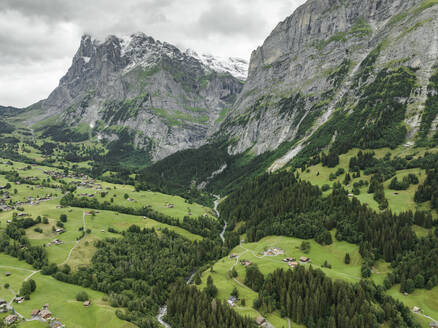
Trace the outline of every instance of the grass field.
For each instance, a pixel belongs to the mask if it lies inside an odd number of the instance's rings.
[[[136,192],[134,187],[129,185],[119,185],[97,180],[94,184],[93,188],[86,188],[79,186],[75,193],[78,197],[81,194],[93,194],[100,202],[113,200],[114,204],[127,207],[138,208],[142,208],[145,206],[150,206],[155,210],[166,215],[181,219],[185,216],[197,217],[205,215],[214,217],[214,213],[210,208],[194,203],[190,204],[184,199],[178,196],[169,195],[156,192],[144,191]],[[43,197],[48,194],[55,196],[61,196],[60,189],[44,188],[46,187],[39,188],[35,186],[24,184],[19,185],[11,183],[10,193],[13,201],[26,201],[28,197]],[[62,172],[62,170],[39,165],[30,167],[30,169],[22,170],[29,165],[17,162],[12,162],[13,165],[6,164],[9,160],[3,160],[0,164],[0,170],[8,171],[15,170],[19,173],[21,177],[35,177],[39,179],[46,179],[51,177],[43,172],[45,171]],[[4,185],[8,182],[5,177],[0,175],[0,185]],[[65,178],[65,182],[82,182],[81,180],[69,178]],[[106,192],[105,197],[101,197],[101,192]],[[59,185],[57,181],[51,181],[52,184]],[[97,185],[101,186],[102,190],[97,190]],[[17,194],[13,193],[14,189],[17,189]],[[129,196],[125,200],[125,194]]]
[[[205,287],[207,277],[211,275],[215,284],[219,290],[218,297],[223,300],[227,300],[235,286],[238,290],[240,299],[245,299],[247,305],[238,304],[235,308],[237,312],[255,318],[259,314],[252,307],[253,302],[257,297],[257,293],[246,287],[243,283],[245,279],[245,267],[240,264],[240,260],[248,260],[257,265],[262,273],[266,275],[278,268],[289,269],[288,265],[281,261],[287,257],[294,257],[298,259],[301,256],[309,257],[312,261],[311,265],[315,268],[320,268],[329,276],[335,279],[340,279],[352,282],[358,282],[361,276],[360,271],[362,260],[358,250],[358,246],[343,242],[334,241],[332,245],[326,246],[322,246],[313,241],[309,241],[311,246],[309,252],[305,253],[298,248],[303,240],[296,238],[273,236],[275,237],[266,237],[255,243],[244,243],[234,248],[230,253],[238,256],[238,258],[225,257],[214,264],[213,271],[207,270],[202,275],[202,280],[201,289]],[[265,316],[275,327],[288,327],[287,319],[281,318],[278,312]],[[284,255],[272,256],[263,256],[264,250],[274,247],[280,248],[284,251]],[[230,278],[228,273],[234,266],[239,276],[235,279]],[[344,262],[344,258],[347,251],[351,257],[351,262],[348,266]],[[321,267],[326,260],[332,265],[331,269]],[[299,327],[291,322],[292,327]]]
[[[47,248],[49,261],[54,263],[61,264],[66,260],[71,249],[75,246],[77,238],[81,235],[79,228],[83,227],[83,220],[85,217],[85,224],[86,228],[91,230],[72,252],[70,259],[67,263],[76,267],[82,264],[88,264],[94,252],[93,240],[119,236],[108,232],[109,226],[119,231],[124,231],[131,225],[135,224],[141,227],[149,228],[162,229],[167,228],[174,231],[190,240],[201,240],[200,236],[191,233],[181,228],[165,224],[149,219],[143,219],[143,217],[129,215],[108,211],[100,211],[93,216],[83,214],[88,209],[72,208],[57,208],[56,199],[36,206],[24,206],[25,213],[31,213],[34,218],[38,216],[49,218],[49,224],[42,223],[27,229],[26,234],[33,245],[46,245],[55,239],[59,239],[63,241],[63,245],[53,245]],[[68,218],[64,226],[66,231],[60,235],[52,231],[52,229],[61,214],[66,214]],[[0,228],[5,227],[6,223],[12,216],[12,212],[4,212],[0,214]],[[44,231],[40,233],[34,231],[35,228],[40,228]]]
[[[357,155],[359,149],[354,149],[340,156],[339,166],[332,168],[325,167],[320,164],[310,167],[300,174],[301,178],[321,187],[326,184],[332,186],[334,182],[338,182],[342,183],[345,177],[345,173],[339,176],[335,179],[331,181],[329,177],[331,173],[335,173],[339,168],[343,168],[347,173],[349,170],[349,162],[352,157]],[[406,190],[396,191],[388,189],[392,178],[384,183],[384,192],[389,204],[389,207],[392,211],[397,213],[409,210],[426,210],[430,209],[429,203],[419,204],[414,202],[414,195],[419,185],[412,185]],[[360,195],[355,196],[363,203],[367,203],[370,208],[379,211],[378,204],[373,198],[374,194],[368,194],[368,186],[360,187]],[[419,169],[407,169],[397,171],[396,176],[399,181],[410,173],[416,174],[419,178],[420,184],[423,183],[426,177],[426,171]],[[396,154],[405,156],[409,154],[412,155],[416,154],[417,156],[425,152],[421,149],[414,153],[411,149],[407,150],[401,148],[391,152],[393,156]],[[361,170],[361,176],[351,181],[345,188],[351,192],[353,188],[353,183],[361,180],[370,182],[371,175],[366,175]],[[377,158],[382,158],[390,149],[375,150]],[[329,194],[330,190],[324,193]],[[438,214],[434,213],[435,217]]]
[[[37,288],[31,295],[31,299],[21,304],[14,304],[14,309],[26,318],[30,318],[32,310],[40,308],[48,302],[49,308],[53,315],[68,327],[96,327],[100,326],[109,327],[135,327],[135,326],[116,317],[114,308],[110,307],[105,298],[104,294],[93,290],[61,282],[50,276],[44,276],[39,273],[35,273],[32,277],[36,282]],[[19,290],[24,279],[35,271],[31,266],[8,255],[0,254],[0,297],[8,301],[12,299]],[[79,291],[86,291],[92,303],[91,307],[84,307],[81,302],[77,302],[75,298]],[[27,323],[21,323],[19,327],[42,327],[39,323],[29,322]],[[5,278],[4,271],[9,271],[12,275]],[[4,288],[4,283],[10,283],[9,289]],[[46,323],[43,327],[47,327]]]
[[[207,277],[211,275],[218,290],[218,299],[227,300],[230,296],[232,291],[235,286],[239,293],[239,299],[245,299],[245,307],[239,301],[234,309],[241,314],[255,318],[260,314],[251,307],[258,294],[244,285],[245,275],[245,268],[239,261],[246,260],[258,265],[259,269],[265,276],[279,268],[288,269],[288,265],[281,260],[284,258],[305,256],[310,258],[312,267],[321,269],[331,278],[344,280],[352,283],[359,282],[361,278],[360,271],[362,260],[358,250],[358,246],[343,242],[334,241],[332,245],[322,246],[312,240],[308,242],[311,246],[309,252],[305,253],[298,248],[303,240],[295,238],[271,236],[254,243],[244,243],[234,248],[230,254],[236,254],[237,258],[224,257],[213,265],[213,271],[209,270],[202,273],[202,283],[199,288],[205,288]],[[404,296],[399,293],[399,286],[395,286],[387,293],[400,300],[409,307],[419,306],[425,314],[438,320],[438,286],[431,291],[417,290],[408,296]],[[376,284],[382,284],[386,274],[391,271],[390,264],[380,260],[375,263],[371,277]],[[288,327],[287,319],[281,318],[279,313],[275,312],[271,314],[262,313],[274,327]],[[274,256],[264,256],[264,251],[274,247],[281,248],[285,254]],[[415,316],[422,327],[427,327],[430,320],[420,315]],[[239,275],[234,279],[229,276],[229,271],[234,267]],[[344,256],[348,252],[352,260],[349,265],[344,263]],[[325,260],[332,265],[331,269],[321,267]],[[302,327],[295,324],[291,321],[291,327]]]
[[[416,318],[421,322],[423,327],[428,327],[429,322],[434,321],[438,321],[438,286],[430,290],[416,290],[412,293],[407,296],[405,296],[399,292],[400,285],[394,285],[388,292],[388,294],[397,299],[398,299],[411,309],[415,306],[419,307],[422,311],[420,312],[424,315],[416,314]],[[433,320],[424,317],[423,315],[433,318]]]
[[[53,198],[48,201],[42,201],[37,205],[19,205],[23,208],[12,211],[0,212],[0,232],[6,227],[7,221],[13,219],[13,212],[22,212],[33,218],[39,217],[48,219],[48,224],[41,223],[26,230],[26,236],[33,245],[45,245],[49,262],[60,265],[66,263],[74,270],[89,263],[96,250],[93,242],[109,237],[120,237],[119,234],[107,232],[110,227],[118,231],[123,231],[133,224],[147,228],[155,228],[159,234],[162,229],[172,230],[190,240],[199,240],[203,238],[181,228],[161,223],[152,219],[109,211],[94,211],[78,208],[61,208],[59,204],[62,194],[58,187],[52,188],[10,182],[0,174],[0,185],[12,184],[9,190],[10,198],[6,203],[25,202],[32,198],[45,197],[49,195]],[[0,254],[0,297],[10,301],[18,292],[24,280],[31,274],[37,285],[37,290],[31,295],[31,299],[21,304],[14,304],[14,309],[28,319],[31,311],[48,303],[50,311],[68,327],[134,327],[135,325],[118,319],[115,314],[115,309],[110,307],[104,294],[77,286],[60,282],[49,276],[42,275],[29,265],[10,256]],[[114,199],[114,204],[136,208],[150,206],[157,211],[181,219],[185,216],[197,217],[202,215],[215,216],[212,210],[197,204],[190,204],[180,197],[145,191],[136,192],[132,186],[112,184],[100,181],[95,181],[92,188],[78,188],[77,193],[95,194],[99,201]],[[42,180],[50,179],[50,183],[59,187],[59,183],[43,171],[63,172],[58,169],[39,165],[29,166],[23,163],[0,160],[0,170],[7,171],[15,170],[22,177],[32,177]],[[75,300],[76,293],[85,289],[93,304],[89,307],[85,307]],[[53,231],[61,214],[67,214],[67,220],[64,224],[65,232],[60,235]],[[20,327],[47,327],[47,324],[36,321],[20,322]],[[85,222],[85,230],[91,229],[82,239],[78,240]],[[61,239],[64,244],[47,246],[55,239]],[[39,160],[34,148],[31,152],[32,158]],[[66,179],[70,182],[80,182],[84,179]],[[105,197],[101,197],[100,191],[109,192]],[[129,199],[124,198],[124,194],[129,194]],[[101,185],[102,190],[98,190],[97,184]],[[94,212],[94,214],[83,215],[87,212]],[[43,232],[34,231],[39,227]],[[12,275],[6,277],[6,271]],[[8,288],[4,287],[7,282]]]
[[[115,204],[127,207],[136,208],[142,208],[145,206],[150,206],[155,210],[169,216],[175,217],[181,219],[185,216],[190,216],[195,218],[200,216],[207,215],[213,217],[214,215],[211,209],[195,203],[190,204],[184,199],[178,196],[168,195],[156,192],[144,191],[136,192],[134,187],[129,185],[119,185],[103,182],[96,182],[101,185],[103,189],[102,191],[107,193],[105,197],[101,197],[100,192],[95,189],[89,188],[79,188],[75,193],[77,196],[82,193],[95,194],[98,201],[100,202],[113,200]],[[125,199],[125,194],[129,195],[128,199]],[[174,207],[169,206],[170,204]]]

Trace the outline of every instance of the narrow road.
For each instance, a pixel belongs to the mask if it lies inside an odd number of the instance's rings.
[[[23,280],[25,281],[29,280],[32,276],[40,272],[42,270],[37,270],[39,271],[34,271]]]
[[[413,313],[424,317],[428,319],[429,320],[436,322],[438,322],[438,321],[431,317],[422,313],[416,312],[415,312],[411,310]]]
[[[64,265],[64,264],[68,263],[69,260],[73,251],[78,245],[80,241],[81,241],[83,237],[77,240],[76,241],[73,247],[71,248],[65,261],[60,264],[60,265]],[[83,231],[85,234],[85,226],[86,228],[85,221],[85,211],[83,211]]]

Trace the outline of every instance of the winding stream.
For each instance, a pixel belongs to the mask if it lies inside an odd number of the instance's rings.
[[[160,324],[166,328],[171,328],[171,326],[163,320],[164,316],[166,316],[167,312],[167,306],[163,305],[160,309],[158,314],[156,318]],[[219,203],[220,197],[221,196],[215,195],[216,199],[214,202],[214,210],[218,218],[220,217],[220,214],[217,208]],[[224,221],[224,226],[222,231],[220,234],[220,238],[224,244],[225,240],[224,235],[227,227],[227,223],[228,222]],[[196,273],[196,271],[191,274],[191,275],[186,282],[186,284],[190,284],[194,277]]]
[[[214,210],[218,218],[220,217],[220,214],[217,208],[219,203],[220,198],[221,197],[217,195],[213,195],[217,198],[216,199],[214,202]],[[224,221],[224,226],[222,232],[220,233],[220,237],[223,243],[225,243],[225,240],[224,235],[227,227],[227,223],[228,222]]]

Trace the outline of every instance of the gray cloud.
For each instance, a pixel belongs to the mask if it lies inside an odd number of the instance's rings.
[[[260,45],[279,21],[290,15],[297,6],[302,4],[305,0],[201,0],[30,0],[0,0],[0,105],[25,106],[44,98],[55,88],[59,80],[69,67],[73,56],[79,44],[81,34],[88,33],[101,40],[110,34],[129,34],[141,31],[157,39],[169,42],[181,47],[192,48],[199,52],[208,52],[222,56],[236,56],[248,59],[253,49]]]
[[[244,8],[247,10],[240,10],[231,3],[228,3],[224,2],[215,3],[204,12],[200,16],[196,26],[197,30],[202,34],[221,34],[226,36],[237,35],[244,35],[250,37],[256,37],[264,32],[264,28],[267,24],[266,20],[260,13]]]

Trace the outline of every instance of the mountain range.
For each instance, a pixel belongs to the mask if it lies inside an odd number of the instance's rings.
[[[244,154],[255,156],[282,149],[271,165],[270,170],[279,169],[292,161],[310,157],[322,151],[344,152],[353,147],[370,148],[424,145],[433,142],[437,124],[435,107],[426,105],[432,101],[436,91],[432,82],[437,75],[438,25],[436,0],[309,0],[283,21],[279,23],[260,47],[253,51],[249,65],[243,60],[235,58],[219,59],[211,55],[198,55],[194,50],[184,50],[141,33],[125,37],[108,36],[103,42],[84,35],[69,70],[48,98],[30,108],[37,113],[25,123],[36,126],[48,136],[56,137],[57,133],[53,126],[69,126],[74,137],[81,133],[83,138],[94,138],[109,142],[123,137],[145,153],[145,161],[156,162],[176,152],[218,142],[225,144],[229,156]]]

